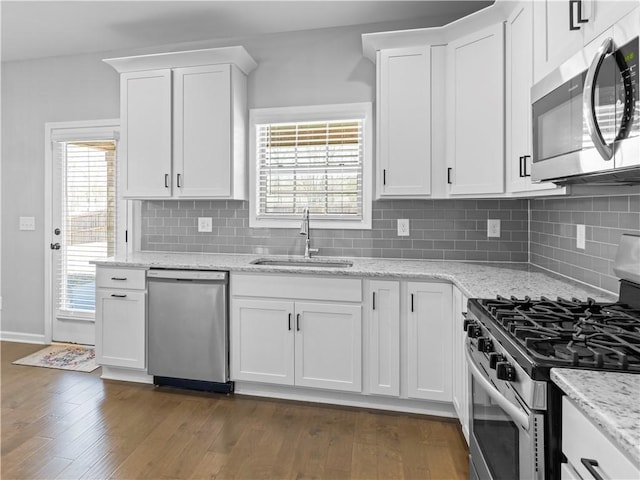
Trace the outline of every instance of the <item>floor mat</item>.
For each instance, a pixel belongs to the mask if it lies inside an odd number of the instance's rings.
[[[22,365],[87,372],[91,372],[99,367],[95,362],[95,348],[86,346],[69,344],[55,344],[13,362],[13,364]]]

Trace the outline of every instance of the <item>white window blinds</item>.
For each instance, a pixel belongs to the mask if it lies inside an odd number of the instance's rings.
[[[258,218],[294,218],[308,205],[311,214],[317,218],[336,219],[361,219],[363,214],[363,119],[349,120],[256,124],[257,191],[256,204]]]
[[[57,317],[73,317],[92,316],[95,309],[95,265],[89,263],[90,260],[109,257],[115,255],[116,232],[116,140],[83,141],[58,141],[54,142],[60,178],[60,235],[56,238],[61,244],[57,269]]]

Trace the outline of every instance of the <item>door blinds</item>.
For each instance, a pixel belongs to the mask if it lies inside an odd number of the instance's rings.
[[[60,224],[53,226],[61,229],[60,235],[55,237],[60,244],[59,259],[56,270],[57,302],[57,317],[84,317],[93,318],[95,307],[95,265],[89,263],[90,260],[109,257],[115,255],[116,223],[116,140],[106,140],[92,141],[81,141],[55,141],[54,146],[60,178],[60,205],[55,207],[60,209]]]
[[[339,219],[362,219],[363,185],[363,119],[334,121],[268,124],[256,125],[257,141],[258,178],[257,215],[263,218],[293,218],[307,206],[316,218]]]

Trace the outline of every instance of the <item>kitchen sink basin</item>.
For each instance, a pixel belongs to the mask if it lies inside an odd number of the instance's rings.
[[[319,259],[290,258],[292,259],[256,259],[250,263],[256,265],[275,266],[302,267],[323,268],[348,268],[354,264],[350,261],[329,260]]]

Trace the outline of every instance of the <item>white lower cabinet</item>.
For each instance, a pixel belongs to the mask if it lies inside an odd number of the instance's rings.
[[[98,266],[96,277],[96,362],[104,366],[121,367],[141,370],[146,369],[146,286],[144,270],[120,268],[105,268]]]
[[[373,280],[368,282],[368,299],[365,299],[368,318],[368,345],[369,359],[368,363],[369,375],[369,393],[387,395],[398,397],[400,393],[400,284],[396,281]]]
[[[562,465],[561,476],[562,480],[601,478],[621,480],[630,479],[637,480],[640,476],[640,469],[623,453],[612,442],[596,425],[579,410],[574,403],[565,396],[562,400],[562,451],[568,462]]]
[[[466,335],[463,329],[463,313],[466,312],[467,299],[460,291],[457,287],[453,287],[452,296],[453,306],[452,310],[453,314],[452,325],[452,355],[453,383],[452,394],[453,404],[458,416],[465,439],[469,442],[469,377],[468,368],[464,351]]]
[[[452,402],[452,351],[452,285],[448,283],[407,282],[407,372],[408,376],[407,385],[407,397],[446,402]]]
[[[231,380],[240,380],[357,392],[362,390],[362,327],[361,280],[263,275],[231,275],[231,293],[230,335],[231,341]],[[354,303],[327,301],[336,283],[342,283],[341,297]],[[265,297],[265,289],[280,290],[281,299],[269,299]]]

